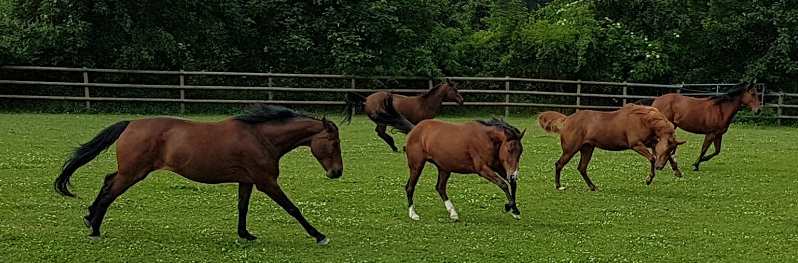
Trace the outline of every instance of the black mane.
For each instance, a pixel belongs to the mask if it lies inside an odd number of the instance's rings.
[[[446,83],[444,82],[434,87],[425,93],[420,96],[423,98],[427,98],[433,94],[434,94]]]
[[[506,122],[504,119],[494,117],[490,120],[474,120],[477,122],[486,126],[491,126],[500,128],[506,131],[508,131],[508,134],[511,134],[511,138],[507,138],[511,140],[520,138],[521,133],[520,130]]]
[[[315,117],[300,113],[291,109],[282,106],[266,105],[262,104],[260,105],[256,105],[248,109],[246,113],[233,117],[239,121],[250,124],[264,123],[265,122],[280,120],[286,120],[298,117],[304,117],[316,119]]]
[[[709,97],[717,104],[725,102],[733,101],[735,97],[740,95],[753,87],[749,86],[749,82],[743,82],[738,84],[727,92],[723,94],[716,95]]]

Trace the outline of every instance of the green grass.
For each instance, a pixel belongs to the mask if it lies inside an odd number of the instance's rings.
[[[553,187],[553,162],[561,155],[557,135],[543,134],[530,117],[509,119],[511,124],[528,129],[520,172],[518,202],[523,218],[519,222],[501,211],[506,200],[499,188],[476,175],[453,175],[448,191],[461,219],[452,223],[434,187],[437,172],[428,165],[416,190],[415,204],[422,221],[413,222],[408,218],[404,188],[408,175],[404,154],[393,153],[374,133],[372,124],[359,115],[350,126],[342,126],[345,171],[342,179],[330,180],[305,147],[284,156],[281,165],[281,186],[314,226],[331,239],[329,247],[318,247],[297,222],[261,192],[254,192],[249,217],[249,229],[261,242],[244,242],[236,236],[236,184],[208,185],[191,182],[171,172],[155,172],[119,198],[108,211],[101,240],[90,240],[81,220],[103,181],[103,175],[116,169],[113,149],[76,172],[71,190],[81,198],[59,197],[51,186],[69,149],[92,138],[99,130],[117,121],[141,116],[1,114],[0,121],[0,260],[4,262],[122,262],[192,261],[205,262],[254,261],[281,262],[464,262],[572,262],[795,262],[798,258],[798,180],[795,154],[798,149],[798,133],[795,129],[733,125],[724,139],[723,153],[693,173],[690,165],[697,156],[703,136],[678,132],[679,137],[689,142],[678,150],[685,178],[677,180],[669,168],[659,172],[652,185],[646,187],[647,161],[631,151],[618,152],[596,151],[588,171],[601,191],[591,193],[576,170],[577,158],[564,169],[563,182],[569,189],[560,192]],[[226,116],[187,116],[192,119],[219,120]],[[402,146],[406,136],[398,134],[394,136]],[[459,123],[469,118],[448,119]]]

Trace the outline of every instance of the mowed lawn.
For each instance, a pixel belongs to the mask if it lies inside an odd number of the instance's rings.
[[[91,240],[81,218],[99,190],[105,174],[116,170],[114,147],[77,172],[72,180],[77,199],[61,197],[51,187],[68,152],[118,120],[142,117],[122,115],[68,115],[0,114],[0,261],[5,262],[320,262],[679,262],[796,262],[798,257],[798,130],[794,128],[733,125],[725,136],[722,155],[702,165],[701,172],[691,171],[704,137],[679,131],[677,136],[689,142],[678,149],[684,178],[676,179],[669,167],[659,173],[650,187],[643,183],[648,171],[647,160],[633,152],[596,151],[588,171],[600,191],[591,193],[577,171],[578,155],[563,171],[564,192],[553,188],[553,164],[560,154],[558,135],[543,133],[531,116],[517,116],[507,120],[519,128],[527,128],[520,171],[518,205],[523,217],[519,222],[501,211],[507,199],[498,187],[475,175],[453,175],[447,191],[461,218],[458,222],[451,221],[435,189],[437,173],[434,166],[428,165],[417,188],[415,202],[420,221],[409,220],[404,188],[408,174],[404,153],[393,153],[374,133],[374,126],[360,114],[349,126],[340,126],[345,170],[342,179],[330,180],[306,147],[286,155],[281,162],[281,186],[312,224],[332,240],[327,247],[318,247],[297,222],[260,191],[253,193],[249,216],[249,229],[260,242],[244,242],[237,237],[237,185],[208,185],[192,182],[170,172],[157,171],[120,197],[109,209],[100,240]],[[227,116],[185,116],[192,119],[215,121]],[[405,140],[404,134],[393,134],[401,148]],[[460,123],[470,118],[442,118]]]

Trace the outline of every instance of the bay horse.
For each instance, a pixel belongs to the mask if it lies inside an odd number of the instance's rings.
[[[408,135],[406,147],[406,153],[410,175],[406,187],[409,216],[412,220],[420,220],[414,209],[413,197],[416,185],[427,161],[438,168],[438,179],[436,188],[452,220],[460,219],[446,192],[446,185],[451,173],[477,174],[500,187],[506,195],[508,202],[503,209],[505,213],[511,210],[514,219],[520,219],[520,212],[516,205],[516,192],[520,157],[523,152],[522,139],[526,130],[521,131],[501,119],[477,120],[459,124],[433,119],[422,120],[416,126],[409,122],[392,107],[392,95],[388,95],[384,102],[385,112],[379,112],[374,118],[387,124]]]
[[[618,110],[611,112],[606,112],[587,110],[581,110],[569,116],[553,111],[542,112],[537,116],[539,126],[549,133],[559,133],[563,153],[555,164],[555,189],[566,190],[560,184],[561,171],[576,153],[580,152],[581,157],[578,169],[591,191],[595,191],[596,187],[588,177],[587,168],[595,148],[613,151],[618,151],[631,149],[646,158],[651,164],[650,173],[646,179],[646,184],[650,186],[655,174],[655,169],[662,170],[666,161],[670,161],[676,177],[682,177],[676,162],[671,155],[677,146],[686,142],[675,138],[674,125],[667,121],[664,116],[652,107],[628,104]],[[648,147],[652,148],[653,153],[649,152]]]
[[[117,162],[118,170],[107,175],[97,197],[88,208],[89,212],[84,218],[85,225],[92,230],[90,237],[99,239],[101,226],[108,208],[115,199],[136,183],[144,179],[155,170],[170,170],[190,180],[206,184],[239,183],[238,196],[238,236],[247,240],[258,239],[247,231],[246,223],[249,203],[253,186],[267,195],[300,223],[311,237],[315,237],[318,245],[328,245],[329,239],[308,223],[299,210],[288,198],[278,184],[280,157],[300,146],[309,146],[312,154],[326,171],[327,177],[334,179],[340,177],[343,172],[338,126],[324,118],[319,119],[301,114],[284,107],[260,105],[252,108],[247,113],[216,122],[201,122],[169,117],[145,118],[119,122],[104,129],[90,141],[77,147],[65,163],[60,174],[55,181],[54,188],[61,195],[75,197],[67,188],[70,178],[77,169],[92,160],[104,150],[116,143]]]
[[[727,132],[733,118],[744,104],[756,114],[761,113],[761,106],[756,88],[756,80],[739,83],[726,93],[706,98],[694,98],[675,93],[669,93],[653,99],[645,99],[634,102],[638,104],[652,106],[656,108],[670,121],[677,127],[688,132],[698,134],[706,134],[699,157],[693,165],[695,172],[699,170],[700,163],[705,162],[720,154],[723,135]],[[705,156],[710,144],[714,144],[714,153]]]
[[[353,92],[348,92],[346,96],[346,105],[344,122],[350,123],[353,113],[353,109],[362,105],[366,114],[376,125],[375,131],[379,137],[383,139],[391,148],[394,152],[398,151],[393,138],[385,132],[388,124],[375,120],[377,113],[386,111],[383,104],[387,96],[393,96],[393,107],[412,124],[417,124],[421,121],[427,119],[433,119],[444,101],[449,102],[456,102],[459,106],[463,106],[463,98],[450,80],[447,78],[445,82],[420,95],[414,96],[405,96],[382,91],[377,92],[365,97]]]

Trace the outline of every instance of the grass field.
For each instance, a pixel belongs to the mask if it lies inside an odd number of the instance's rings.
[[[630,151],[620,152],[596,151],[588,173],[601,191],[591,193],[576,170],[578,159],[573,160],[562,173],[566,192],[553,189],[553,164],[560,154],[557,135],[543,134],[530,117],[509,119],[517,128],[528,128],[520,171],[518,205],[523,217],[519,222],[501,212],[506,199],[498,187],[475,175],[453,175],[447,190],[460,216],[460,221],[451,221],[435,189],[436,170],[428,165],[416,190],[415,204],[422,221],[408,219],[404,189],[408,174],[404,154],[394,153],[374,134],[372,125],[360,115],[349,126],[341,126],[345,173],[339,180],[326,179],[322,168],[304,147],[285,156],[281,164],[281,185],[293,202],[299,206],[307,220],[332,240],[328,247],[318,247],[295,220],[259,191],[253,194],[249,218],[249,230],[261,240],[257,242],[241,241],[236,234],[237,185],[206,185],[192,182],[170,172],[155,172],[119,198],[108,211],[101,240],[90,240],[81,219],[102,184],[103,175],[116,169],[113,149],[78,171],[72,180],[77,199],[61,197],[52,190],[52,183],[71,148],[92,138],[99,130],[117,121],[141,116],[0,114],[0,261],[5,262],[243,262],[247,261],[286,262],[508,262],[798,262],[798,180],[795,155],[798,150],[798,129],[761,127],[733,125],[724,139],[723,153],[693,173],[691,164],[697,156],[703,137],[679,131],[678,137],[689,142],[678,150],[685,178],[676,179],[669,167],[659,172],[652,185],[644,185],[648,167],[644,158]],[[220,120],[226,116],[186,116],[193,119]],[[406,136],[395,134],[401,147]],[[448,119],[462,123],[467,118]]]

